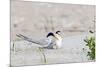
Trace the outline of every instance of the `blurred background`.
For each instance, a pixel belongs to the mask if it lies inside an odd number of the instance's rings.
[[[30,2],[30,1],[28,2],[24,1],[12,0],[11,3],[11,41],[18,41],[19,39],[20,38],[16,37],[16,34],[20,34],[19,33],[30,37],[34,39],[38,38],[42,37],[41,38],[46,36],[48,32],[54,32],[58,30],[60,30],[62,33],[63,37],[81,34],[86,33],[90,30],[94,31],[95,29],[95,6],[93,5],[82,5],[66,4],[61,4],[51,3],[35,2]]]

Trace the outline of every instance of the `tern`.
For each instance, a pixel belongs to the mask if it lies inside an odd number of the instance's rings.
[[[61,32],[59,31],[54,32],[56,33],[50,32],[48,33],[46,37],[46,39],[41,40],[37,41],[30,38],[21,34],[16,34],[16,36],[21,38],[29,42],[31,42],[39,45],[44,48],[51,49],[58,49],[62,47],[62,41]]]

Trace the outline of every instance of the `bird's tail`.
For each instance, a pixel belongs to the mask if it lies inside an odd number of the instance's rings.
[[[29,42],[36,43],[34,44],[39,44],[39,43],[34,41],[30,38],[28,38],[28,37],[21,34],[16,34],[16,36]]]

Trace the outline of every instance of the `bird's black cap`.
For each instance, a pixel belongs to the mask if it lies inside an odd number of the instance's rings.
[[[56,35],[57,34],[62,31],[56,31]]]
[[[48,34],[46,37],[53,36],[55,35],[51,32],[49,33]]]

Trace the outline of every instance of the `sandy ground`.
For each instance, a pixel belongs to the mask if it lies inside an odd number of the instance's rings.
[[[63,47],[60,49],[44,49],[38,48],[40,47],[36,44],[33,44],[26,41],[18,41],[14,43],[15,45],[14,50],[12,46],[11,47],[11,66],[21,66],[26,65],[24,66],[30,65],[47,64],[62,63],[71,63],[75,62],[73,63],[82,62],[88,62],[92,60],[89,60],[89,56],[88,58],[87,55],[88,47],[85,46],[85,42],[83,41],[87,36],[86,34],[82,34],[80,35],[72,36],[64,38],[63,41]],[[83,49],[84,47],[84,51]]]

